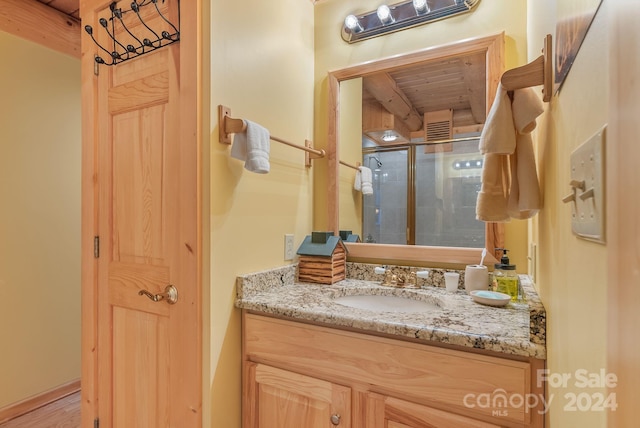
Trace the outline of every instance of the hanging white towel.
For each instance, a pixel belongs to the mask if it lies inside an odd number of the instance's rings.
[[[508,155],[489,153],[484,155],[483,166],[481,178],[481,189],[478,194],[476,206],[476,216],[478,220],[488,222],[508,222],[510,219],[507,208],[508,189],[504,186],[508,179],[509,169],[509,164]]]
[[[360,166],[359,168],[361,183],[361,191],[363,195],[373,194],[372,176],[372,172],[370,168],[364,166]]]
[[[532,89],[527,88],[514,91],[512,107],[516,137],[516,151],[510,156],[511,168],[511,183],[508,202],[508,212],[510,217],[516,219],[525,219],[533,217],[542,207],[539,184],[536,168],[532,139],[530,133],[536,128],[536,119],[544,110],[543,104]]]
[[[515,136],[511,100],[506,90],[499,84],[497,90],[495,99],[488,115],[480,137],[479,149],[482,154],[492,153],[495,154],[510,154],[514,152],[516,143]]]
[[[270,148],[270,134],[268,130],[260,125],[244,119],[246,126],[246,131],[242,133],[235,133],[230,155],[234,158],[245,161],[244,168],[252,172],[264,174],[269,172],[270,168],[269,158]]]
[[[360,169],[358,169],[355,176],[354,186],[354,190],[359,191],[359,193],[362,189],[361,182],[362,184],[361,175],[362,175]]]
[[[519,134],[527,134],[532,132],[536,126],[536,118],[544,112],[544,107],[539,97],[532,88],[525,88],[523,89],[515,90],[513,94],[512,109],[514,127]]]
[[[541,201],[533,148],[530,132],[536,127],[536,119],[544,110],[541,100],[531,88],[520,89],[513,92],[513,102],[507,92],[499,85],[495,100],[482,133],[479,148],[484,155],[481,190],[478,195],[476,210],[476,216],[478,220],[490,222],[506,222],[511,218],[520,219],[530,218],[538,212],[541,207]]]

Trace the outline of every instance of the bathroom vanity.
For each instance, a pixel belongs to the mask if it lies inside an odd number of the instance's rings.
[[[527,300],[523,303],[510,303],[504,309],[475,304],[463,289],[448,293],[440,284],[441,271],[433,270],[429,278],[416,289],[383,287],[373,273],[373,265],[348,263],[347,279],[331,286],[296,282],[295,265],[238,277],[236,306],[243,309],[243,427],[318,427],[333,426],[358,428],[407,427],[542,427],[544,423],[544,386],[538,382],[538,370],[544,369],[545,349],[544,310],[528,277],[521,277]],[[389,296],[431,303],[431,309],[414,312],[400,310],[376,311],[339,304],[341,296]]]

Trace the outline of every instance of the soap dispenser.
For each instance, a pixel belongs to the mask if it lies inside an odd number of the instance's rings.
[[[506,249],[497,248],[496,250],[500,250],[503,252],[500,263],[495,264],[495,268],[493,274],[493,290],[506,294],[510,296],[512,301],[516,301],[518,298],[518,276],[516,272],[516,265],[511,264],[507,255],[508,250]]]

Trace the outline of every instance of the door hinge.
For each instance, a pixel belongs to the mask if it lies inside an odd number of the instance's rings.
[[[94,258],[99,258],[99,254],[100,246],[99,236],[95,236],[94,239]]]
[[[94,422],[93,424],[94,428],[99,428],[99,420],[97,417],[95,420],[94,418]]]

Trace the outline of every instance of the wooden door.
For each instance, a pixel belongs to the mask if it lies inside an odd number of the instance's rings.
[[[243,402],[243,428],[325,428],[335,426],[346,428],[351,427],[351,392],[350,388],[314,378],[264,365],[252,363],[245,363],[245,382]]]
[[[367,422],[366,426],[372,428],[449,428],[453,427],[460,428],[499,428],[499,425],[484,422],[436,409],[394,398],[377,394],[370,393],[367,402]]]
[[[180,41],[115,65],[94,67],[93,55],[106,56],[87,36],[83,35],[83,144],[84,148],[83,233],[83,427],[98,418],[101,428],[189,428],[201,426],[201,312],[199,294],[199,268],[198,161],[194,65],[191,61],[194,38],[184,31]],[[93,25],[95,38],[104,46],[114,46],[97,20],[110,17],[109,1],[87,0],[81,3],[82,25]],[[123,16],[128,29],[142,39],[149,36],[137,15],[129,10]],[[148,27],[158,29],[165,25],[149,1],[141,13]],[[179,23],[178,0],[157,3],[169,21]],[[171,305],[168,298],[150,299],[163,293],[169,284],[177,289],[177,302]],[[114,20],[109,20],[110,29],[115,29],[115,38],[135,43]],[[182,27],[195,17],[192,6],[182,9]],[[87,240],[97,236],[93,260],[87,254]],[[131,3],[120,1],[116,7],[129,9]]]

